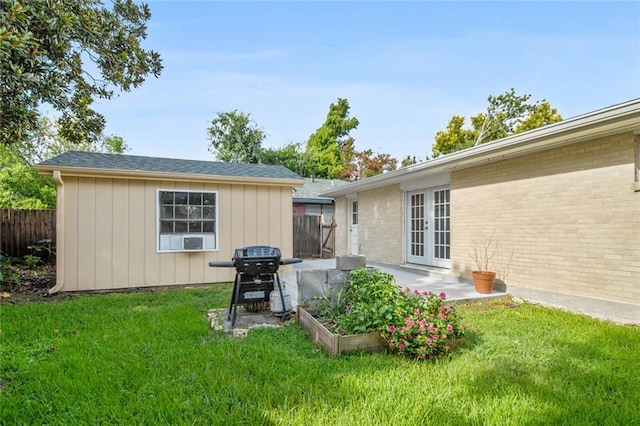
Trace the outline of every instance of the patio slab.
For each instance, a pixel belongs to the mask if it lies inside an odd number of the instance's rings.
[[[456,301],[473,300],[504,296],[506,292],[494,290],[492,294],[481,294],[476,292],[472,281],[448,275],[434,271],[430,271],[405,267],[398,267],[372,262],[367,262],[367,266],[373,267],[393,275],[398,286],[422,292],[429,291],[436,294],[445,293],[447,301]],[[288,274],[282,274],[280,278],[285,284],[286,291],[291,295],[291,299],[294,311],[297,304],[298,297],[296,271],[301,270],[312,270],[321,269],[328,270],[336,268],[336,259],[312,259],[293,265],[293,272]]]

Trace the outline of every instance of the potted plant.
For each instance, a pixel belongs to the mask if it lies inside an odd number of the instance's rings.
[[[477,269],[472,272],[475,287],[477,292],[483,294],[488,294],[492,293],[496,276],[496,272],[489,269],[490,263],[496,253],[496,248],[493,242],[493,235],[481,246],[477,245],[473,241],[473,251],[471,256],[476,263]]]

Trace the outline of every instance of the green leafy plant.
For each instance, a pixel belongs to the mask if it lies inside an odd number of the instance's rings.
[[[401,298],[404,302],[404,307],[409,313],[401,322],[389,325],[387,329],[381,332],[382,337],[386,340],[391,351],[419,360],[449,351],[453,346],[456,339],[464,335],[466,327],[461,321],[457,313],[453,307],[444,304],[445,294],[436,295],[430,292],[421,293],[417,291],[412,292],[408,288],[402,292]]]
[[[402,312],[396,307],[400,292],[399,287],[395,284],[393,275],[377,270],[362,268],[351,272],[348,285],[344,291],[344,312],[336,317],[336,325],[339,331],[349,334],[363,333],[384,330],[389,323],[397,322],[402,316]]]
[[[34,269],[41,263],[42,259],[38,256],[37,256],[29,254],[24,256],[24,262],[30,269]]]
[[[344,334],[356,334],[378,331],[387,342],[391,351],[413,358],[421,359],[445,352],[452,348],[455,339],[463,335],[465,328],[454,308],[444,304],[445,294],[436,295],[430,292],[421,293],[407,289],[402,290],[396,285],[393,275],[377,270],[362,268],[351,272],[348,285],[341,293],[325,295],[318,304],[318,315],[326,326],[334,332]]]
[[[56,253],[56,249],[51,240],[47,239],[45,240],[40,240],[37,244],[29,245],[27,248],[32,251],[33,255],[39,257],[41,260],[45,258],[49,261],[55,258]]]

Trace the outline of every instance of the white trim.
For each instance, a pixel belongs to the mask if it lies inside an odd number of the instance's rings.
[[[177,188],[156,188],[155,207],[156,214],[155,217],[156,224],[155,229],[155,245],[156,253],[181,253],[214,252],[219,251],[218,223],[219,201],[218,190],[192,190]],[[160,249],[161,245],[160,224],[160,201],[159,196],[160,192],[179,192],[207,194],[215,194],[215,202],[214,237],[214,248],[210,249],[204,248],[200,250],[188,250],[184,249],[184,237],[188,237],[203,236],[203,247],[206,247],[206,236],[211,235],[211,233],[201,233],[187,232],[183,234],[176,234],[179,236],[181,249]]]
[[[448,171],[458,170],[544,150],[616,134],[632,131],[640,131],[640,98],[628,102],[616,105],[522,133],[438,157],[434,159],[404,167],[345,185],[317,194],[320,196],[333,198],[390,185],[401,183],[409,177],[426,177]]]

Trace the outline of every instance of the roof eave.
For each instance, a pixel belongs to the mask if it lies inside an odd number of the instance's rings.
[[[55,171],[60,171],[63,176],[103,178],[111,178],[143,180],[182,181],[186,182],[223,183],[235,183],[268,185],[291,186],[299,186],[302,179],[276,178],[271,178],[244,176],[210,175],[181,173],[159,172],[119,169],[103,169],[48,165],[37,165],[33,167],[41,174],[51,174]]]
[[[427,174],[463,169],[491,162],[519,156],[543,150],[624,132],[640,130],[640,99],[610,107],[516,135],[442,156],[435,159],[401,168],[318,194],[327,197],[335,197],[353,194],[362,191],[400,183],[408,175]]]

